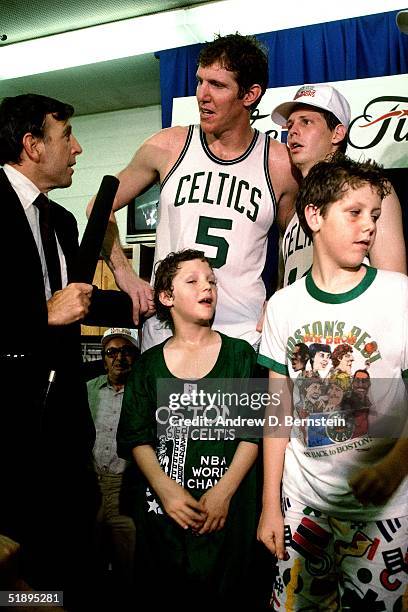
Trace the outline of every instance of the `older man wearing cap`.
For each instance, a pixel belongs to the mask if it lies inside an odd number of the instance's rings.
[[[132,519],[123,513],[123,503],[128,495],[123,477],[128,464],[116,454],[116,433],[121,410],[125,383],[139,352],[137,331],[125,328],[109,328],[102,337],[102,355],[106,373],[87,382],[90,407],[96,430],[96,439],[94,447],[94,460],[101,492],[101,505],[97,516],[96,553],[103,598],[106,594],[105,587],[113,586],[116,594],[113,603],[121,609],[118,597],[125,608],[131,603],[133,579],[133,563],[135,543],[135,527]],[[111,565],[113,582],[106,581],[109,565]]]
[[[305,84],[298,89],[293,99],[279,104],[272,112],[272,120],[279,125],[287,127],[288,131],[287,145],[293,163],[305,177],[313,166],[336,152],[344,153],[347,146],[347,129],[351,119],[350,107],[346,99],[337,89],[327,84]],[[378,223],[376,240],[370,252],[370,263],[376,267],[406,273],[406,257],[399,200],[393,189],[383,202],[381,217]],[[311,267],[313,249],[311,241],[305,234],[300,226],[297,214],[293,210],[293,217],[289,217],[282,244],[284,271],[283,285],[287,285],[304,276]]]

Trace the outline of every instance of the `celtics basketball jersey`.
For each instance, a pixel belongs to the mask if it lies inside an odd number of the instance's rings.
[[[198,126],[190,126],[184,147],[177,161],[162,183],[159,210],[159,217],[156,240],[155,263],[166,257],[168,253],[186,248],[202,250],[214,268],[218,283],[218,300],[213,328],[229,336],[244,339],[254,346],[261,335],[255,330],[265,298],[265,288],[261,276],[265,262],[268,231],[275,217],[276,202],[268,170],[269,136],[255,130],[252,141],[246,151],[238,158],[231,160],[218,159],[209,149],[205,135]],[[144,324],[143,339],[143,350],[160,342],[170,334],[153,316]]]
[[[284,266],[284,278],[283,287],[293,283],[304,276],[310,268],[312,264],[313,254],[313,247],[311,239],[307,237],[299,222],[298,215],[295,213],[286,229],[282,243],[282,247]]]

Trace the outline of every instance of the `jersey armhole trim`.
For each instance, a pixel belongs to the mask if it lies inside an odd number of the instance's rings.
[[[193,133],[194,125],[190,125],[188,131],[185,143],[181,152],[177,160],[166,176],[162,182],[160,186],[160,190],[161,192],[166,183],[177,168],[181,163],[186,154],[187,151],[191,142],[192,137]]]
[[[274,215],[274,219],[278,218],[277,217],[277,208],[276,199],[271,179],[269,172],[269,155],[270,135],[266,133],[265,137],[264,160],[264,169],[266,180],[271,197],[273,206]]]

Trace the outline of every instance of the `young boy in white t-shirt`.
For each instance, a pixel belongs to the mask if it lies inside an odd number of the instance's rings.
[[[408,278],[398,273],[381,271],[361,264],[376,237],[376,223],[381,211],[381,203],[391,189],[378,166],[370,162],[358,163],[342,156],[334,156],[330,162],[321,162],[311,169],[300,190],[296,207],[304,230],[312,237],[314,246],[313,265],[307,276],[275,294],[269,301],[258,362],[269,368],[271,385],[283,390],[277,430],[266,433],[264,444],[264,481],[263,508],[257,536],[278,559],[278,574],[271,599],[275,610],[389,610],[401,610],[408,588],[408,446],[406,422],[407,401],[402,379],[408,377]],[[314,387],[320,390],[320,398],[305,399],[312,380],[293,369],[292,354],[299,343],[331,346],[332,367],[326,379],[316,378]],[[357,385],[356,378],[364,380],[364,389]]]

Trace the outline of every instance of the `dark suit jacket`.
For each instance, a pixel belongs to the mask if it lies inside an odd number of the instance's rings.
[[[3,302],[0,339],[0,355],[17,354],[24,357],[0,360],[3,388],[0,415],[0,487],[6,482],[15,492],[16,482],[27,483],[29,473],[48,473],[51,477],[80,479],[88,468],[94,441],[94,428],[88,406],[86,385],[82,377],[81,365],[80,323],[56,328],[48,328],[47,310],[40,257],[23,208],[4,171],[0,169],[0,207],[2,223],[1,244],[3,252],[3,263],[1,273]],[[94,290],[90,318],[95,325],[131,325],[131,300],[121,292],[107,292]],[[67,262],[68,281],[78,278],[78,232],[75,216],[53,201],[52,208],[55,229]],[[56,370],[56,380],[44,405],[44,396],[50,369]]]

